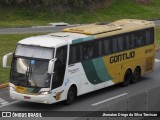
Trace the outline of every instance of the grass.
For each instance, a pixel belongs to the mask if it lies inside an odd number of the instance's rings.
[[[8,68],[3,68],[2,65],[2,59],[4,55],[10,52],[14,51],[16,44],[18,41],[24,38],[37,35],[40,35],[40,33],[36,33],[38,34],[14,34],[4,35],[0,35],[0,73],[1,71],[0,76],[0,84],[8,82],[9,77],[9,73],[10,69]]]
[[[156,41],[157,47],[160,47],[160,27],[157,27],[156,30]]]
[[[16,34],[4,35],[0,35],[0,63],[2,63],[2,57],[6,54],[10,52],[14,51],[14,49],[16,45],[17,42],[22,39],[28,37],[37,35],[41,35],[38,33],[36,34]],[[9,76],[9,69],[3,68],[2,69],[2,64],[0,64],[0,72],[1,70],[0,77],[0,84],[8,82]],[[156,41],[159,46],[160,44],[160,27],[157,27],[156,30],[157,34],[156,37],[157,41]],[[43,34],[45,33],[40,33]]]
[[[150,5],[144,5],[136,3],[134,0],[111,0],[113,1],[111,6],[103,8],[96,10],[84,10],[84,9],[72,11],[64,12],[59,11],[36,8],[24,8],[4,7],[0,7],[0,27],[20,27],[29,26],[42,25],[46,25],[51,22],[57,22],[62,21],[70,23],[91,23],[96,22],[111,21],[119,19],[127,18],[146,19],[160,19],[160,12],[156,12],[160,10],[160,6],[159,8],[160,1],[158,0],[154,0],[152,4]]]

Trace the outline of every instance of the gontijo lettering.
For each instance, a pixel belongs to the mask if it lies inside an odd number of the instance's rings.
[[[110,62],[111,64],[117,62],[119,62],[125,60],[130,59],[135,57],[135,51],[132,51],[128,53],[125,53],[117,55],[110,57]]]

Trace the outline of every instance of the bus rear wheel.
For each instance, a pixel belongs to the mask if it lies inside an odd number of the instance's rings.
[[[67,96],[67,100],[64,102],[68,105],[72,104],[75,100],[77,95],[77,91],[75,87],[73,86],[71,86],[68,92]]]
[[[124,76],[124,80],[122,84],[123,87],[124,85],[124,87],[129,85],[131,82],[132,78],[132,74],[131,70],[127,70]]]
[[[133,78],[131,82],[131,83],[135,83],[140,80],[141,76],[141,71],[140,67],[136,67],[133,74]]]

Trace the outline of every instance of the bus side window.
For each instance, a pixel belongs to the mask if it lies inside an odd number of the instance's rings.
[[[67,52],[67,46],[63,46],[63,47],[58,48],[56,54],[56,55],[57,60],[61,60],[60,61],[63,65],[66,64]]]
[[[91,59],[93,56],[93,45],[90,41],[89,43],[84,43],[83,46],[83,58],[84,60]]]
[[[71,45],[70,48],[69,63],[69,64],[73,64],[81,61],[82,59],[82,45],[80,44],[76,45]]]
[[[152,44],[154,41],[154,29],[152,28],[145,31],[146,41],[147,46],[148,44]]]
[[[119,37],[113,37],[111,41],[112,41],[112,52],[114,53],[118,51],[118,45],[117,38]]]
[[[130,49],[130,38],[129,34],[126,34],[125,37],[126,46],[126,50]]]
[[[117,43],[118,46],[118,51],[122,51],[125,50],[124,37],[123,35],[122,35],[118,37],[118,42],[117,40],[118,44]]]
[[[136,46],[139,47],[145,45],[145,39],[144,32],[142,31],[140,31],[136,33]]]
[[[107,39],[105,41],[104,39],[102,46],[103,46],[104,54],[105,55],[106,55],[110,54],[112,49],[110,48],[112,48],[111,45],[111,40]]]
[[[129,40],[129,49],[134,48],[135,48],[136,38],[136,34],[135,33],[131,33]]]
[[[102,46],[103,44],[101,39],[99,42],[98,40],[98,56],[102,56],[103,54],[103,47]]]
[[[69,64],[74,64],[76,61],[76,47],[74,46],[70,46],[70,50],[69,59]]]

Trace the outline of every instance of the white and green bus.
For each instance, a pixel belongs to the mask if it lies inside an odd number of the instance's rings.
[[[99,23],[75,27],[65,29],[61,32],[27,38],[18,42],[15,51],[4,56],[3,59],[3,67],[7,67],[7,60],[10,55],[13,56],[11,64],[10,77],[9,81],[10,93],[11,98],[24,101],[36,102],[41,103],[50,104],[65,100],[67,104],[71,104],[77,96],[110,86],[121,82],[125,86],[126,86],[139,80],[143,74],[153,71],[155,55],[155,25],[149,21],[129,19],[124,19],[109,24]]]

